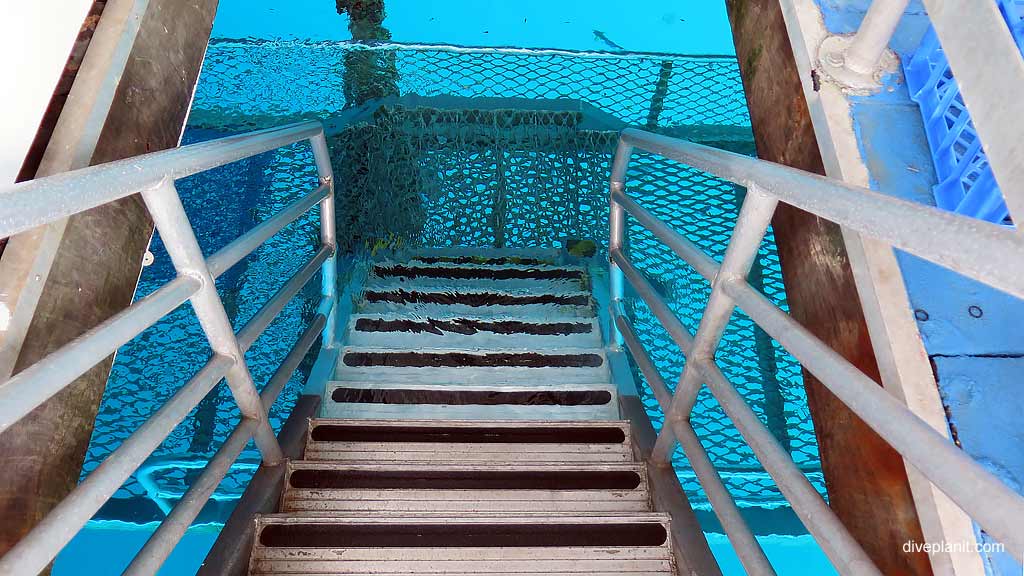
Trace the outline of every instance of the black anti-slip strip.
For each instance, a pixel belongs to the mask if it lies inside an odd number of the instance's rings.
[[[443,334],[448,333],[471,335],[480,332],[488,332],[498,334],[563,335],[588,333],[592,331],[592,325],[588,323],[570,322],[542,323],[514,321],[491,321],[462,318],[447,320],[432,319],[420,320],[388,320],[377,318],[361,318],[356,321],[355,330],[363,332],[399,332]]]
[[[515,392],[459,390],[435,390],[337,388],[331,394],[333,401],[340,403],[354,403],[400,405],[481,405],[485,406],[506,405],[550,406],[578,406],[607,405],[611,400],[610,392],[602,390],[560,391],[515,391]]]
[[[640,474],[630,471],[489,471],[441,470],[419,471],[385,470],[370,471],[356,470],[301,469],[292,471],[289,480],[291,487],[305,489],[375,489],[444,490],[634,490],[641,484]]]
[[[550,269],[526,268],[502,268],[498,269],[478,268],[442,267],[408,266],[403,265],[381,266],[374,266],[374,273],[381,277],[403,277],[413,279],[418,277],[464,279],[563,279],[578,280],[583,278],[583,271],[562,268]]]
[[[264,527],[260,534],[260,544],[269,547],[327,548],[424,547],[607,547],[662,546],[668,535],[661,524],[649,522],[623,522],[612,524],[459,524],[455,523],[433,524],[277,524]]]
[[[313,426],[311,434],[313,441],[395,443],[504,443],[573,444],[620,444],[625,441],[625,432],[616,427],[520,427],[515,428],[495,427],[450,427],[428,426],[376,426],[323,424]]]
[[[413,260],[427,264],[438,264],[443,263],[447,264],[464,265],[470,264],[483,265],[551,265],[553,262],[532,258],[508,257],[485,258],[487,259],[467,256],[459,256],[457,257],[414,257]]]
[[[498,353],[476,354],[453,352],[426,353],[418,352],[349,352],[343,355],[343,361],[346,366],[360,367],[375,366],[404,367],[524,367],[529,368],[552,367],[600,367],[603,363],[603,357],[597,354],[542,354],[530,352],[516,353]]]
[[[401,290],[389,291],[376,291],[370,290],[363,293],[367,302],[417,303],[449,305],[459,304],[474,307],[546,304],[585,306],[591,302],[587,294],[560,295],[554,294],[520,295],[493,293],[426,292]]]

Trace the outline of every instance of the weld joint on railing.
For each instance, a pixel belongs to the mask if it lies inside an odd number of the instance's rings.
[[[191,269],[186,269],[184,270],[178,270],[178,276],[184,278],[193,280],[197,283],[197,287],[193,292],[193,296],[205,288],[209,286],[209,276],[203,273],[203,270]],[[204,269],[208,271],[208,268],[204,265]]]

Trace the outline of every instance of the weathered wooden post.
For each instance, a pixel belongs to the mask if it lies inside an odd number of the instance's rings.
[[[924,541],[902,458],[807,371],[803,371],[809,406],[814,422],[830,505],[884,574],[932,574],[928,558],[924,553],[905,553],[902,548],[905,541]],[[825,172],[799,76],[779,0],[726,0],[759,158],[820,174]],[[880,382],[879,372],[839,226],[781,203],[772,223],[777,243],[791,313],[799,322],[862,371]]]

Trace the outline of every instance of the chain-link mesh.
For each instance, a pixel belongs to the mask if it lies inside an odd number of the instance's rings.
[[[706,125],[713,126],[750,127],[736,58],[665,55],[639,55],[503,49],[480,49],[392,44],[372,46],[334,42],[270,41],[214,41],[209,46],[191,117],[192,124],[237,129],[275,125],[290,117],[330,117],[357,103],[351,84],[395,84],[395,96],[456,96],[480,98],[566,99],[583,101],[631,125],[658,127]],[[371,55],[362,68],[346,69],[346,56],[354,53]],[[390,73],[392,65],[397,72],[397,80]]]
[[[326,120],[337,186],[339,244],[344,252],[394,242],[427,246],[557,246],[564,237],[608,238],[607,180],[619,126],[635,125],[746,153],[754,152],[736,59],[649,55],[579,54],[555,51],[475,49],[392,45],[371,47],[332,43],[214,41],[210,46],[190,118],[190,138],[201,139],[313,117]],[[188,310],[175,314],[120,351],[85,468],[90,470],[205,361],[201,337]],[[726,374],[823,493],[815,441],[797,363],[738,312],[724,337],[718,356]],[[289,149],[212,172],[180,187],[205,248],[223,246],[220,236],[262,219],[310,185],[305,152]],[[629,173],[629,192],[643,205],[719,259],[723,253],[744,191],[730,184],[663,159],[638,154]],[[786,503],[707,390],[700,393],[693,426],[741,506],[777,507]],[[686,325],[695,331],[708,294],[708,285],[648,232],[635,224],[629,227],[628,252]],[[263,248],[220,292],[246,310],[259,305],[302,259],[289,247],[298,234],[310,234],[311,221],[305,220]],[[192,413],[156,457],[205,459],[222,442],[237,415],[225,390]],[[680,352],[643,303],[631,295],[627,304],[641,339],[666,381],[675,383],[684,364]],[[297,335],[305,312],[300,301],[253,350],[254,373],[274,366]],[[768,234],[751,278],[774,303],[786,305],[773,235]],[[148,476],[166,495],[182,491],[191,473],[158,469]],[[676,469],[695,506],[707,504],[684,458],[677,455]],[[242,469],[217,493],[224,497],[237,492],[248,473]],[[299,375],[283,394],[277,424],[295,399]],[[645,384],[644,403],[657,427],[664,418]],[[133,479],[118,496],[141,495],[147,491]],[[146,272],[140,293],[145,293],[162,275]],[[359,102],[360,94],[391,94],[387,101]],[[126,419],[124,407],[135,404],[137,409]],[[242,459],[258,457],[251,446]]]
[[[743,313],[734,313],[715,355],[724,373],[823,494],[824,490],[814,432],[808,411],[799,364]],[[746,190],[710,175],[649,154],[639,153],[634,158],[627,178],[627,192],[651,212],[721,262]],[[785,500],[706,387],[699,393],[691,423],[731,493],[741,506],[775,507],[785,505]],[[627,219],[626,251],[689,331],[695,334],[710,293],[710,285],[645,228]],[[631,314],[639,337],[665,380],[674,388],[685,364],[679,350],[642,299],[628,296],[627,309]],[[769,229],[754,265],[749,281],[774,303],[787,308],[773,232]],[[689,494],[700,493],[699,484],[679,451],[675,459],[682,484]],[[645,403],[657,429],[661,427],[663,416],[645,382]],[[703,506],[708,503],[698,497],[693,504]]]

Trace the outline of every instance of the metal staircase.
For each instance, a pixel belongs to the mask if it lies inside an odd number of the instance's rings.
[[[156,574],[252,439],[263,460],[202,569],[203,574],[580,574],[722,574],[671,465],[679,444],[747,574],[775,573],[689,421],[698,392],[710,391],[841,574],[882,574],[719,366],[715,353],[730,316],[739,308],[798,360],[917,471],[1014,555],[1024,554],[1024,499],[896,397],[827,346],[746,281],[754,255],[780,202],[842,225],[846,231],[935,263],[1018,297],[1024,297],[1024,237],[1018,232],[782,166],[639,130],[623,130],[611,171],[608,262],[573,260],[559,252],[422,252],[375,263],[353,306],[338,291],[333,172],[322,126],[309,122],[205,142],[19,184],[0,192],[0,238],[13,236],[137,193],[146,204],[177,273],[175,278],[0,385],[0,432],[11,427],[131,339],[189,301],[210,346],[209,360],[0,560],[0,574],[35,574],[40,572],[222,379],[243,417],[124,572],[131,575]],[[174,184],[175,180],[295,143],[308,141],[318,172],[312,189],[210,256],[203,253]],[[656,154],[748,189],[724,259],[717,261],[630,196],[625,180],[633,152]],[[216,279],[314,206],[320,213],[319,245],[312,256],[236,333],[216,289]],[[627,224],[645,228],[712,285],[711,294],[695,334],[687,328],[629,257]],[[286,305],[319,275],[321,296],[314,313],[270,378],[258,389],[244,354]],[[648,306],[687,360],[674,390],[665,384],[623,306],[627,286]],[[290,420],[276,437],[267,412],[318,339],[323,343],[307,383],[323,389],[299,398]],[[666,416],[656,435],[626,362],[626,350]],[[305,430],[305,455],[296,458],[304,417],[320,402],[321,414]],[[339,341],[338,321],[350,322]]]
[[[585,263],[566,264],[557,251],[521,252],[433,252],[374,264],[347,328],[333,379],[325,385],[320,418],[309,421],[304,459],[288,462],[279,513],[258,516],[249,574],[673,574],[668,515],[652,512],[646,467],[635,459],[629,423],[619,419],[618,395],[609,370]]]

